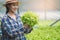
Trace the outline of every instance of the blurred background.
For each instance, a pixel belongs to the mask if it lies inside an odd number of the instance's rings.
[[[37,13],[40,17],[40,19],[46,20],[49,19],[47,20],[52,19],[59,19],[60,18],[59,14],[60,16],[60,0],[17,0],[21,2],[19,9],[20,14],[22,14],[24,12],[29,10]],[[3,3],[4,4],[6,0],[0,0],[0,13],[1,15],[0,16],[4,14],[5,12],[5,7],[3,7]]]
[[[30,33],[29,35],[26,35],[27,38],[27,40],[60,40],[60,0],[17,0],[20,1],[22,3],[19,5],[19,14],[22,15],[23,13],[27,11],[32,11],[32,12],[35,12],[39,16],[39,19],[40,19],[39,25],[38,23],[39,26],[38,29],[35,29],[32,31],[32,33]],[[0,21],[1,19],[4,15],[6,10],[5,8],[3,5],[6,2],[6,0],[0,0]],[[1,32],[1,29],[0,29],[0,35],[1,35],[2,32]],[[40,27],[43,27],[43,28],[40,28]],[[43,19],[44,21],[42,21]],[[35,28],[37,28],[37,26]],[[2,37],[0,36],[0,38]],[[1,24],[1,22],[0,23]],[[50,27],[52,27],[50,28]],[[32,36],[32,35],[34,35]],[[18,12],[18,11],[17,11]],[[55,24],[55,25],[54,24]],[[54,26],[53,25],[54,25]],[[46,27],[46,28],[45,27]],[[36,36],[35,36],[36,35]]]

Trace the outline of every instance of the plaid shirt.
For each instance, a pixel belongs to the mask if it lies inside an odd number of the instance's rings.
[[[12,18],[7,14],[2,18],[2,40],[26,40],[25,35],[24,37],[24,33],[30,33],[31,31],[31,29],[25,29],[23,28],[23,24],[20,19],[20,16],[18,14],[14,14],[16,15],[16,20],[15,20]]]

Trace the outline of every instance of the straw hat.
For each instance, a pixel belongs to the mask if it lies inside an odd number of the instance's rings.
[[[20,4],[21,3],[17,1],[19,0],[6,0],[5,4],[2,5],[4,6],[8,5],[6,4],[16,3]]]

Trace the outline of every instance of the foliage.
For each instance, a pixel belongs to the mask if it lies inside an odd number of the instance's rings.
[[[30,26],[31,27],[32,27],[39,22],[37,21],[39,20],[37,15],[36,14],[36,13],[29,11],[28,11],[24,13],[21,18],[24,25],[25,24],[26,24]]]
[[[40,21],[40,23],[41,25],[39,25],[39,28],[34,28],[33,31],[30,33],[29,34],[26,34],[26,38],[27,38],[27,40],[60,40],[60,25],[59,26],[60,22],[57,23],[57,24],[55,24],[55,26],[48,26],[49,24],[51,24],[52,21],[42,21],[42,22]],[[46,25],[45,24],[43,25],[43,23],[48,23]],[[42,23],[42,22],[44,22]],[[45,26],[44,26],[45,25]],[[45,27],[46,26],[46,27]]]

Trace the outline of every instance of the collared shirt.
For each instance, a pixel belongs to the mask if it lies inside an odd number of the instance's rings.
[[[2,40],[26,40],[26,39],[24,35],[24,33],[30,33],[28,32],[32,30],[30,29],[25,29],[23,28],[23,24],[20,19],[20,16],[18,14],[14,14],[16,15],[16,20],[15,20],[12,18],[7,14],[2,18]]]

